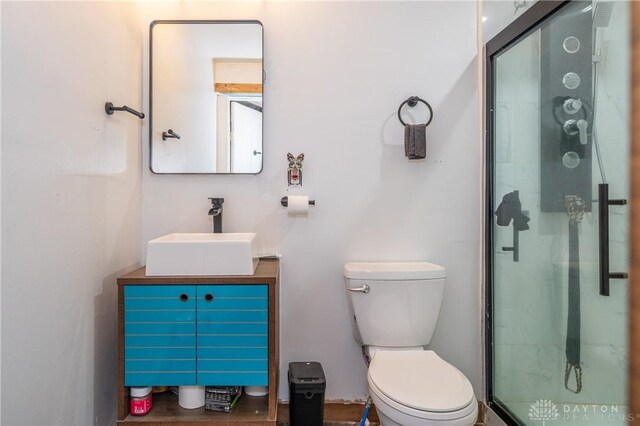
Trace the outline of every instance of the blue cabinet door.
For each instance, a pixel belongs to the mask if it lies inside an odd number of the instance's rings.
[[[227,385],[266,386],[268,381],[268,285],[204,285],[197,287],[197,381],[198,385]]]
[[[137,386],[196,385],[196,286],[189,285],[164,286],[160,285],[127,285],[124,289],[124,330],[125,386]]]

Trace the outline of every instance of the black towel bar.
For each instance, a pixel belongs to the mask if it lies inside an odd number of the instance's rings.
[[[105,111],[107,115],[113,115],[114,111],[125,111],[137,116],[141,119],[145,119],[145,114],[141,112],[139,112],[125,105],[121,107],[116,107],[110,102],[106,102],[105,105]]]

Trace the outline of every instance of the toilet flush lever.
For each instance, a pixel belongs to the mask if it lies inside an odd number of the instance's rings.
[[[370,286],[366,284],[364,284],[360,287],[354,288],[348,288],[349,291],[354,292],[361,292],[366,294],[369,293],[370,289]]]

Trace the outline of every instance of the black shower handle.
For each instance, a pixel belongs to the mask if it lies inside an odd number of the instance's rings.
[[[509,247],[502,247],[502,251],[509,251],[513,252],[513,262],[520,262],[520,230],[516,226],[515,220],[512,218],[511,226],[513,230],[513,246]],[[520,210],[521,213],[529,218],[529,210]]]
[[[599,294],[603,296],[610,296],[610,279],[627,279],[629,275],[625,272],[610,272],[609,257],[609,205],[627,205],[627,199],[609,199],[608,184],[599,184],[598,189],[599,225]]]
[[[513,252],[513,261],[515,262],[519,262],[519,232],[514,226],[513,228],[513,246],[509,247],[504,246],[503,245],[502,250],[506,252]]]
[[[512,252],[513,254],[512,258],[514,262],[519,262],[519,234],[521,231],[516,228],[515,223],[512,223],[513,235],[513,246],[509,247],[505,246],[502,247],[502,250],[506,252]],[[528,216],[528,211],[522,210],[522,213]]]

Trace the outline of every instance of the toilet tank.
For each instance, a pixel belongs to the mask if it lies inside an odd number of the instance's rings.
[[[445,278],[445,267],[425,262],[350,262],[345,265],[344,274],[353,329],[355,339],[363,346],[402,347],[426,346],[430,343],[437,321],[443,297]]]

